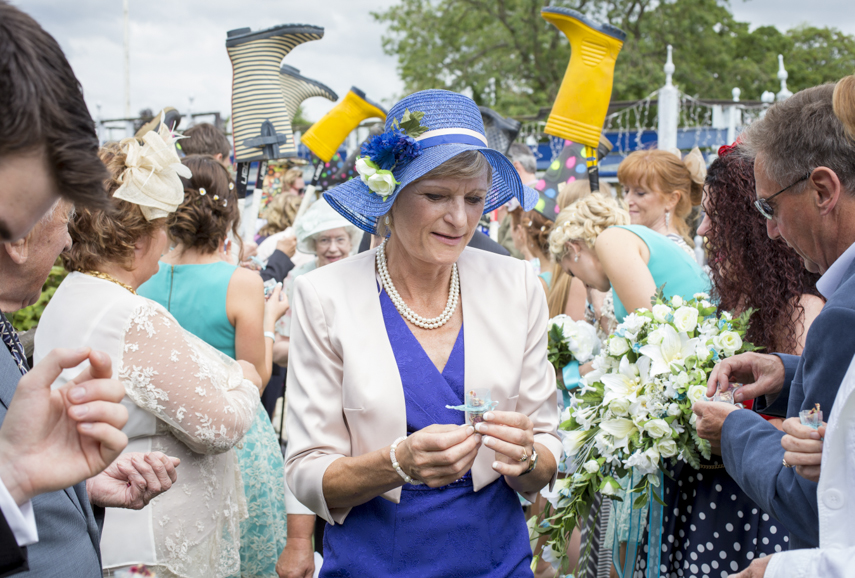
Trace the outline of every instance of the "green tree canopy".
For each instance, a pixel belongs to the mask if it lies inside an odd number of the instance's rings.
[[[470,91],[476,103],[489,106],[504,114],[531,114],[541,107],[551,106],[565,73],[571,47],[563,34],[539,16],[543,5],[566,6],[624,29],[628,36],[616,65],[613,100],[631,100],[646,96],[664,84],[663,66],[668,43],[674,46],[675,82],[686,94],[709,99],[729,99],[733,86],[742,89],[742,99],[758,99],[764,90],[778,91],[777,54],[784,54],[791,91],[835,80],[855,71],[855,38],[832,28],[798,27],[783,33],[770,25],[751,30],[748,23],[736,21],[726,0],[556,0],[550,3],[539,0],[404,0],[374,17],[389,26],[383,38],[384,51],[398,58],[398,69],[408,92],[429,88]]]

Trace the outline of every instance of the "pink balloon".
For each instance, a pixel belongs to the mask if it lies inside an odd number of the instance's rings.
[[[569,140],[565,140],[565,146],[569,146],[573,145],[573,142]]]
[[[575,182],[576,178],[575,176],[572,176],[568,178],[567,183],[571,183]]]
[[[536,184],[534,188],[539,191],[542,191],[545,187],[546,184],[544,179],[539,179]]]
[[[570,156],[567,160],[565,164],[567,169],[572,169],[576,166],[577,158],[574,156]]]

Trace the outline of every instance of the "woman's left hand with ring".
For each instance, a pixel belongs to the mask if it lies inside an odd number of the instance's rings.
[[[482,443],[495,451],[496,460],[493,464],[493,469],[502,475],[511,476],[518,476],[527,471],[530,465],[530,461],[534,448],[534,435],[532,422],[526,415],[515,412],[489,411],[484,416],[484,422],[476,424],[476,431],[482,434]]]

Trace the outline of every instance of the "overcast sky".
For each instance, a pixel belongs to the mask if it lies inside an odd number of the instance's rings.
[[[363,89],[369,97],[389,105],[402,95],[403,84],[397,76],[395,59],[383,53],[380,39],[384,29],[368,13],[395,4],[393,0],[130,0],[130,31],[131,109],[133,116],[142,108],[158,109],[170,105],[186,113],[191,95],[195,97],[193,111],[220,111],[227,117],[230,110],[231,66],[224,46],[227,30],[243,27],[264,28],[284,23],[306,23],[325,27],[325,38],[298,46],[287,56],[285,62],[300,69],[303,74],[327,84],[342,97],[352,85]],[[102,118],[116,118],[124,115],[122,0],[11,0],[28,13],[59,41],[83,86],[93,116],[97,115],[95,103],[101,103]],[[773,24],[783,30],[802,23],[835,27],[855,35],[855,11],[850,0],[816,0],[808,4],[801,0],[732,0],[731,6],[737,18],[756,26]],[[305,101],[306,117],[316,121],[332,104],[318,97]]]

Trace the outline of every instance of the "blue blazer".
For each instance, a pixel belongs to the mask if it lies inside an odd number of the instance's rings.
[[[756,503],[789,529],[791,549],[819,547],[819,527],[816,484],[799,476],[793,468],[783,468],[784,451],[780,443],[784,434],[754,412],[736,411],[727,416],[722,431],[722,453],[727,471]],[[810,409],[818,402],[826,419],[830,414],[839,387],[855,353],[855,262],[845,272],[839,286],[809,329],[802,356],[777,354],[784,364],[786,373],[783,390],[771,405],[757,408],[766,414],[797,418],[799,410]]]
[[[63,578],[70,576],[85,578],[98,578],[102,576],[100,552],[100,538],[99,523],[89,502],[84,482],[60,491],[35,496],[32,501],[39,539],[37,543],[26,547],[29,570],[15,576],[36,576],[40,578]],[[21,375],[8,349],[0,342],[0,425],[4,419]]]

